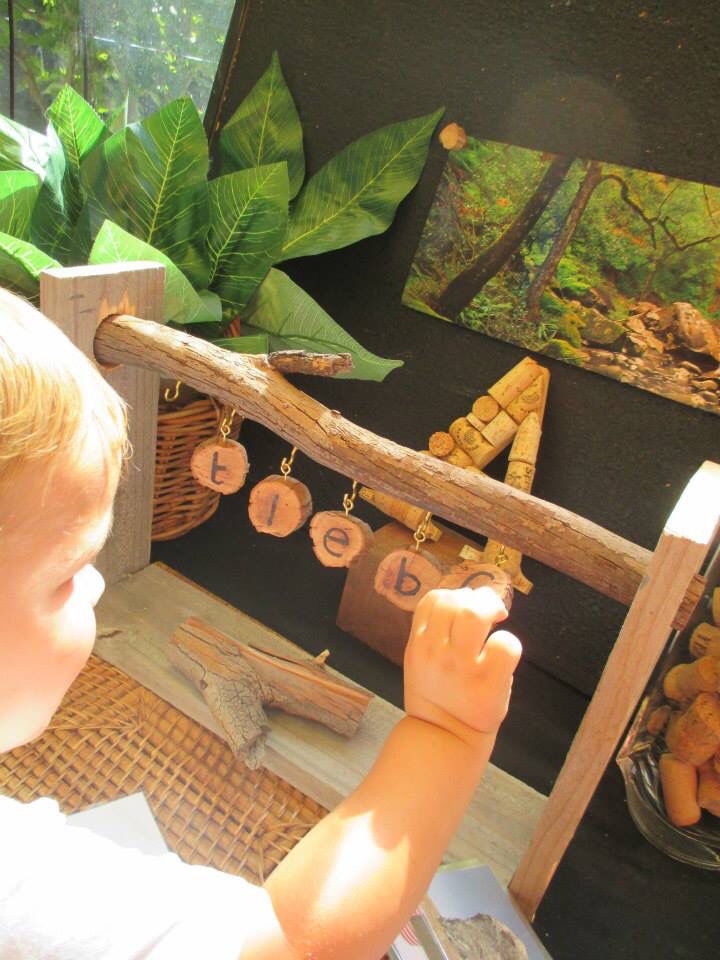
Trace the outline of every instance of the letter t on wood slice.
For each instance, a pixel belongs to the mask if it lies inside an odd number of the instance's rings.
[[[200,484],[225,495],[235,493],[244,485],[249,467],[247,454],[244,445],[232,439],[218,440],[212,439],[198,445],[193,452],[190,463],[190,470],[195,480]]]
[[[277,537],[285,537],[302,527],[312,512],[312,501],[310,493],[306,485],[290,476],[272,475],[259,482],[251,491],[248,510],[250,519],[253,525],[259,532],[270,534]]]
[[[321,563],[328,567],[348,567],[371,545],[373,532],[369,525],[358,518],[347,515],[342,511],[323,511],[315,514],[312,519],[309,530],[315,554]]]
[[[378,566],[375,576],[374,585],[376,592],[385,597],[396,606],[407,611],[414,611],[422,597],[437,586],[443,575],[445,569],[427,551],[408,549],[394,551],[386,556]]]

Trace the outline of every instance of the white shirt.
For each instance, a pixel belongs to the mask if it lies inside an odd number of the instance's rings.
[[[237,960],[242,951],[244,931],[248,928],[261,890],[250,883],[207,867],[186,865],[175,855],[151,856],[119,846],[87,830],[69,826],[54,800],[42,799],[26,804],[0,796],[0,960],[190,960]]]

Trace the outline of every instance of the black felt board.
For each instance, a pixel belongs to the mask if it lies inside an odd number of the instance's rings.
[[[720,78],[720,11],[717,3],[576,2],[572,0],[441,2],[250,1],[220,116],[226,119],[266,67],[275,48],[303,120],[308,169],[312,173],[350,141],[375,128],[446,105],[444,122],[457,121],[475,136],[510,141],[527,147],[616,162],[720,185],[720,117],[716,104]],[[435,140],[423,178],[386,234],[332,254],[286,263],[285,268],[337,321],[371,350],[406,362],[382,384],[294,379],[302,388],[364,426],[419,450],[431,434],[465,412],[470,401],[524,355],[519,349],[414,312],[400,304],[402,289],[446,156]],[[704,459],[720,459],[720,419],[567,365],[543,359],[552,372],[551,389],[534,492],[651,549],[687,480]],[[648,845],[629,821],[619,774],[610,768],[538,914],[537,928],[555,959],[710,958],[719,933],[716,876],[673,863]],[[333,625],[344,576],[315,562],[305,530],[282,542],[253,533],[246,516],[247,494],[224,501],[215,519],[179,541],[157,546],[154,553],[314,653],[331,646],[335,666],[399,704],[400,671]],[[526,657],[493,761],[540,789],[548,791],[625,614],[620,605],[528,559],[523,570],[536,584],[530,598],[516,597],[512,624],[525,643]],[[348,482],[299,455],[294,473],[309,483],[317,508],[337,509]],[[275,470],[288,447],[258,426],[242,427],[252,461],[250,483]],[[375,524],[384,519],[362,504],[358,513]]]

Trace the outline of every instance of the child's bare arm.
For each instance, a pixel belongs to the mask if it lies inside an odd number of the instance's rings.
[[[392,732],[365,781],[294,848],[266,882],[265,923],[261,922],[242,956],[248,960],[337,960],[378,960],[417,905],[455,831],[485,767],[507,707],[513,672],[520,655],[520,643],[510,633],[498,632],[485,641],[493,624],[506,617],[505,608],[491,589],[434,592],[424,598],[416,613],[405,662],[406,715]]]

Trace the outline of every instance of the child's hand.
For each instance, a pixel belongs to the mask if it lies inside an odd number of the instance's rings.
[[[435,590],[427,594],[417,607],[405,656],[405,707],[408,714],[443,727],[464,738],[473,738],[473,731],[494,736],[507,711],[514,670],[520,658],[521,646],[517,638],[507,631],[499,631],[487,637],[492,626],[508,617],[503,603],[490,587],[477,589]]]

